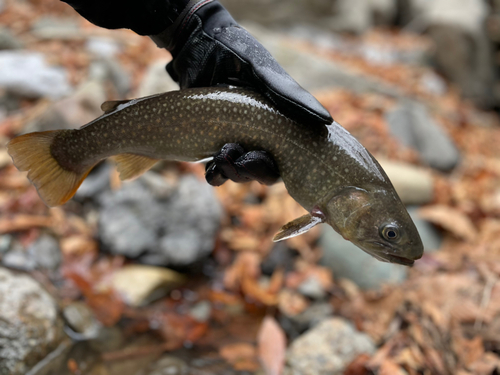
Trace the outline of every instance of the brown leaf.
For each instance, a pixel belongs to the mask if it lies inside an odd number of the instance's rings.
[[[370,358],[371,357],[367,354],[362,354],[358,356],[349,364],[344,373],[344,375],[369,375],[371,372],[367,369],[366,365]]]
[[[284,314],[288,316],[294,316],[299,314],[305,310],[309,306],[309,302],[300,294],[292,290],[288,289],[283,289],[278,296],[278,302],[279,310]]]
[[[418,213],[420,217],[442,227],[459,238],[467,241],[472,242],[477,238],[477,230],[468,216],[467,216],[459,210],[445,205],[435,205],[433,206],[426,207],[419,209]]]
[[[265,316],[257,337],[258,345],[258,352],[259,358],[267,375],[281,375],[283,371],[285,361],[286,341],[285,333],[273,317]]]
[[[10,218],[4,218],[0,219],[0,233],[6,233],[18,231],[22,231],[30,229],[34,227],[50,227],[53,223],[53,218],[49,216],[38,216],[30,215],[20,214],[14,216]]]
[[[254,371],[258,370],[259,366],[257,360],[257,355],[255,347],[253,345],[246,343],[235,343],[233,344],[229,344],[224,346],[219,349],[219,355],[223,358],[233,366],[236,370],[243,371]]]

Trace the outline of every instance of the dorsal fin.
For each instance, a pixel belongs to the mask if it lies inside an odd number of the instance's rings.
[[[132,100],[129,99],[125,100],[107,101],[103,103],[102,102],[101,109],[104,113],[105,114],[107,114],[115,110],[116,110],[119,105],[127,103],[131,101]]]

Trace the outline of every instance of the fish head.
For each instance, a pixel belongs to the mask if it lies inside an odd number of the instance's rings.
[[[410,266],[423,255],[423,245],[419,234],[405,207],[395,191],[382,188],[362,189],[354,187],[345,187],[331,198],[321,210],[325,217],[325,221],[333,227],[337,232],[367,253],[382,261]]]

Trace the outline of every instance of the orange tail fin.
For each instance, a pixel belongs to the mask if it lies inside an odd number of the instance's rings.
[[[50,151],[50,147],[55,136],[66,129],[57,131],[38,132],[25,134],[12,139],[7,146],[8,153],[12,157],[14,165],[21,171],[27,171],[29,179],[37,189],[39,195],[44,202],[50,207],[61,205],[67,202],[75,193],[92,168],[81,174],[63,169],[52,155]]]

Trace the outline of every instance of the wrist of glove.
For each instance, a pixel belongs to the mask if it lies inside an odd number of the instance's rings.
[[[211,86],[222,84],[251,87],[259,91],[272,101],[280,111],[289,117],[306,125],[319,126],[331,123],[333,119],[325,108],[309,93],[287,74],[266,49],[245,30],[238,25],[224,7],[216,1],[210,0],[192,1],[176,21],[162,33],[151,37],[160,47],[168,48],[174,57],[167,67],[169,73],[179,84],[181,88]]]

